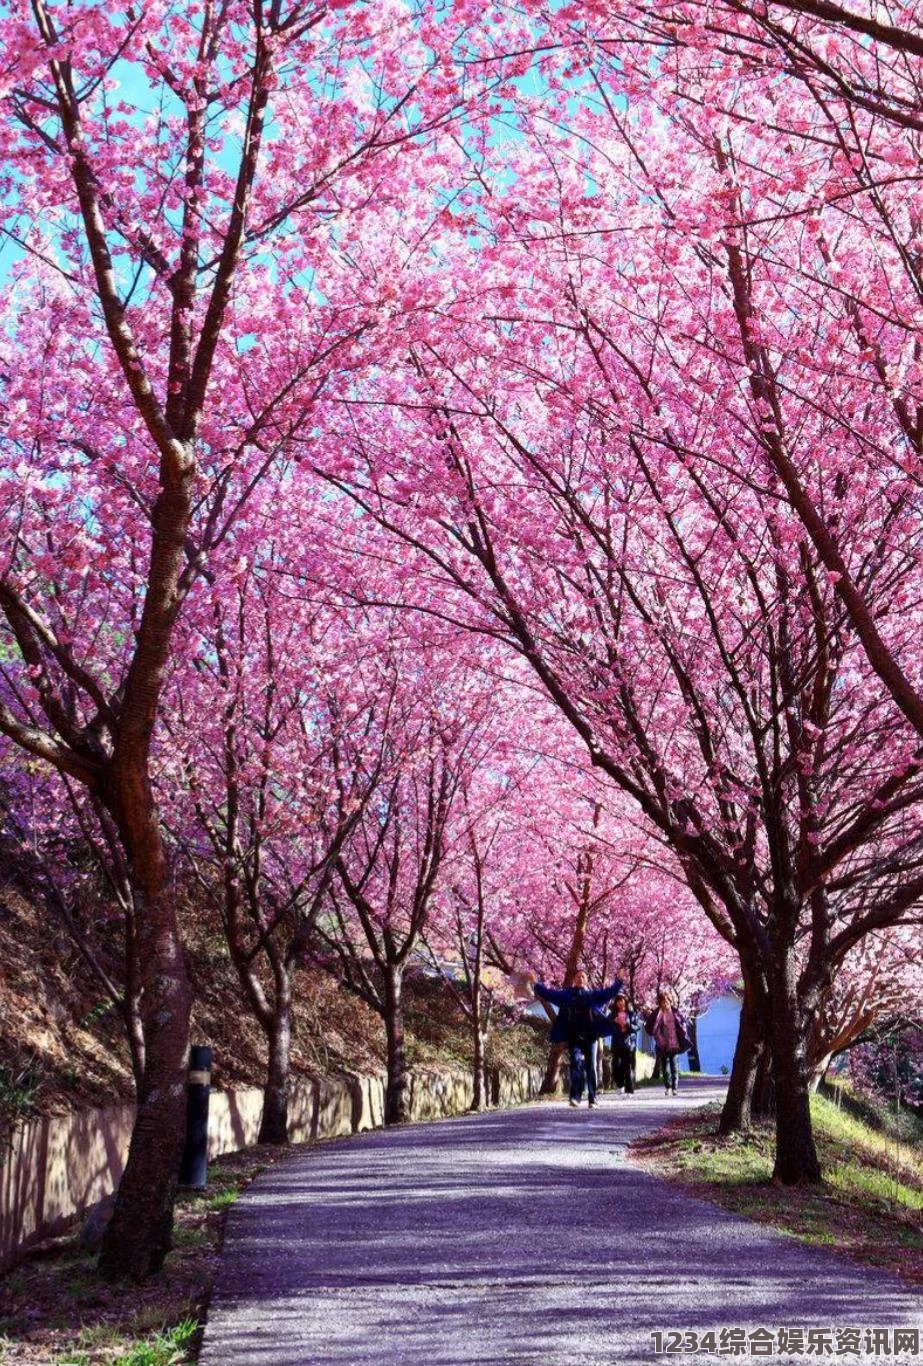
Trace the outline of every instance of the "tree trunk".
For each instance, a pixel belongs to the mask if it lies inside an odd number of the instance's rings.
[[[776,1156],[773,1178],[785,1185],[818,1184],[822,1179],[813,1133],[809,1103],[809,1079],[801,1014],[794,985],[794,965],[788,963],[773,993],[770,1041],[771,1045],[776,1107]]]
[[[140,1094],[145,1067],[145,1049],[143,1019],[141,1012],[140,998],[138,994],[131,994],[128,988],[123,1004],[123,1017],[125,1025],[136,1094]]]
[[[161,449],[161,487],[152,511],[153,536],[144,603],[135,635],[136,645],[126,676],[113,753],[100,784],[99,800],[112,817],[128,862],[139,964],[145,1059],[143,1079],[129,1151],[112,1218],[103,1237],[99,1266],[101,1273],[114,1279],[142,1279],[160,1269],[170,1248],[174,1202],[185,1135],[189,1026],[192,998],[173,897],[161,824],[150,776],[150,749],[177,615],[182,602],[180,583],[184,567],[196,467],[187,450],[180,461],[173,446]]]
[[[809,1070],[809,1088],[812,1093],[816,1093],[819,1089],[833,1060],[833,1054],[829,1053],[820,1058],[812,1060]]]
[[[763,1049],[758,1066],[753,1090],[752,1107],[752,1114],[755,1119],[765,1121],[774,1119],[776,1114],[775,1087],[771,1050],[768,1046]]]
[[[406,1061],[402,996],[402,968],[395,964],[390,964],[385,976],[385,1021],[387,1048],[387,1080],[385,1102],[385,1124],[389,1125],[407,1122],[410,1118],[410,1105]]]
[[[540,1094],[556,1094],[561,1088],[561,1070],[565,1049],[563,1044],[558,1043],[550,1046],[546,1068],[540,1089]]]
[[[573,934],[564,972],[563,983],[566,987],[572,986],[583,949],[592,903],[592,883],[594,864],[593,848],[592,844],[579,856],[578,867],[581,883]],[[553,1044],[550,1049],[545,1072],[539,1094],[556,1094],[561,1086],[561,1072],[565,1048],[563,1044]],[[592,824],[594,831],[599,824],[602,808],[602,804],[597,801],[594,805]],[[546,1011],[553,1022],[554,1017],[546,1004]]]
[[[185,1134],[186,1100],[191,994],[173,902],[165,882],[162,848],[158,848],[160,859],[145,868],[144,886],[134,888],[137,917],[137,938],[142,975],[141,1012],[144,1036],[145,1065],[127,1163],[118,1192],[115,1211],[103,1238],[99,1269],[106,1278],[140,1280],[160,1269],[171,1246],[174,1201]],[[155,813],[151,818],[152,844],[160,845]]]
[[[126,943],[125,961],[126,965],[125,986],[122,1008],[129,1048],[136,1093],[139,1096],[142,1087],[145,1064],[144,1026],[141,1005],[142,1000],[141,979],[134,915],[130,913],[126,917],[125,931]]]
[[[765,1050],[765,1026],[762,1018],[758,993],[745,981],[738,1036],[727,1095],[719,1122],[718,1133],[726,1136],[733,1132],[744,1132],[750,1128],[753,1093],[760,1060]]]
[[[291,1000],[284,998],[277,1006],[276,1013],[272,1026],[268,1032],[268,1065],[261,1124],[257,1141],[262,1144],[285,1144],[289,1142],[288,1119],[290,1084]]]
[[[473,1101],[472,1106],[472,1111],[482,1111],[488,1107],[489,1101],[486,1072],[486,1045],[487,1037],[486,1032],[475,1022],[474,1029]]]

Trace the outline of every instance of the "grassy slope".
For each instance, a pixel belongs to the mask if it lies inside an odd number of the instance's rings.
[[[901,1143],[873,1129],[821,1096],[812,1097],[812,1114],[825,1183],[822,1188],[789,1188],[772,1184],[773,1142],[769,1127],[756,1127],[750,1135],[719,1138],[716,1133],[717,1106],[680,1117],[662,1130],[633,1144],[630,1152],[635,1162],[697,1195],[810,1244],[830,1246],[861,1261],[896,1271],[912,1284],[923,1285],[923,1146]]]

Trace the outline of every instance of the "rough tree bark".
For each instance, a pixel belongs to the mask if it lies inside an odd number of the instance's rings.
[[[486,1033],[479,1025],[475,1019],[473,1030],[474,1053],[473,1068],[473,1091],[472,1110],[480,1112],[487,1108],[489,1101],[489,1093],[487,1085],[486,1066],[486,1045],[487,1037]]]
[[[761,1061],[766,1051],[765,1021],[760,1002],[760,994],[753,985],[745,980],[738,1035],[727,1094],[718,1127],[719,1134],[726,1136],[733,1132],[746,1132],[751,1124],[754,1087]]]
[[[146,764],[133,773],[141,797],[133,811],[118,822],[131,865],[139,962],[145,1065],[127,1163],[118,1192],[115,1210],[105,1235],[99,1263],[101,1273],[110,1277],[140,1279],[159,1270],[170,1248],[174,1200],[185,1133],[185,1100],[192,991],[186,968],[173,898],[168,884],[166,858],[153,796],[148,787]]]
[[[811,1122],[809,1103],[810,1089],[802,1013],[797,995],[793,954],[786,953],[780,970],[773,978],[770,1029],[770,1040],[776,1109],[776,1153],[773,1177],[785,1185],[818,1184],[822,1179]]]
[[[391,962],[387,966],[384,985],[384,1018],[386,1033],[387,1061],[387,1077],[385,1103],[385,1125],[407,1123],[410,1118],[410,1101],[407,1072],[402,991],[403,964]]]
[[[125,987],[122,1004],[122,1012],[128,1040],[136,1091],[140,1093],[145,1069],[145,1050],[144,1023],[142,1013],[142,976],[139,958],[136,926],[133,908],[126,914],[125,933],[126,942],[125,957]]]
[[[268,1061],[263,1110],[257,1143],[284,1144],[289,1143],[288,1120],[290,1092],[291,1002],[290,991],[286,1000],[276,1002],[275,1020],[267,1031],[268,1049]]]
[[[767,1046],[763,1051],[757,1071],[753,1090],[752,1107],[752,1118],[761,1121],[768,1121],[774,1119],[776,1114],[775,1091],[771,1049]]]

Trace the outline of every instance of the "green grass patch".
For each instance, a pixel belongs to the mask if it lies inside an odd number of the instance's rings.
[[[192,1318],[184,1320],[167,1331],[161,1332],[145,1342],[134,1345],[127,1353],[120,1355],[115,1359],[117,1366],[177,1366],[187,1360],[188,1349],[199,1328],[198,1322]]]
[[[199,1248],[204,1246],[208,1243],[210,1236],[210,1231],[204,1226],[181,1225],[174,1228],[173,1239],[173,1245],[174,1249]]]
[[[123,1340],[124,1334],[119,1324],[106,1322],[102,1322],[85,1327],[81,1330],[78,1340],[78,1348],[82,1350],[113,1347]]]
[[[631,1146],[633,1159],[664,1177],[683,1185],[728,1209],[810,1244],[839,1250],[865,1262],[898,1271],[914,1284],[923,1284],[923,1147],[869,1126],[861,1118],[821,1096],[812,1097],[812,1121],[825,1183],[819,1187],[785,1187],[773,1184],[774,1134],[770,1126],[756,1126],[746,1135],[717,1136],[718,1105],[677,1118],[656,1134],[643,1138]]]
[[[923,1211],[923,1193],[901,1181],[898,1175],[883,1171],[874,1171],[857,1163],[838,1166],[828,1172],[827,1178],[832,1186],[845,1194],[867,1199],[871,1198],[889,1206],[893,1205],[916,1211]]]
[[[157,1333],[143,1341],[131,1341],[113,1325],[106,1325],[107,1332],[93,1331],[81,1335],[81,1348],[57,1358],[56,1366],[92,1366],[95,1361],[100,1359],[100,1349],[104,1350],[105,1360],[113,1366],[179,1366],[189,1360],[189,1351],[199,1327],[197,1319],[187,1318],[177,1324]]]
[[[853,1155],[866,1164],[873,1163],[885,1171],[892,1172],[896,1181],[905,1183],[907,1190],[923,1194],[923,1144],[872,1128],[855,1114],[841,1108],[828,1098],[819,1095],[811,1098],[812,1117],[822,1156],[830,1166],[848,1165]],[[918,1201],[913,1207],[921,1208]]]
[[[848,1079],[842,1078],[821,1084],[821,1095],[874,1130],[919,1150],[923,1150],[923,1117],[905,1104],[892,1102],[856,1091]]]
[[[239,1193],[239,1187],[235,1185],[207,1199],[204,1203],[204,1208],[210,1211],[220,1211],[228,1208],[237,1200]]]

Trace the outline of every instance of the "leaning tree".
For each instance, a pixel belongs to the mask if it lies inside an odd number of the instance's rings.
[[[612,137],[630,147],[633,169],[680,235],[688,226],[689,197],[699,194],[700,251],[729,276],[749,386],[764,409],[759,434],[765,460],[830,577],[875,673],[918,734],[923,736],[923,685],[917,652],[921,591],[919,575],[904,583],[899,601],[886,610],[867,591],[863,566],[882,534],[919,542],[921,343],[918,309],[923,290],[918,179],[923,110],[923,31],[913,7],[878,14],[823,0],[721,0],[706,6],[695,0],[622,0],[614,5],[582,0],[578,5],[534,7],[533,20],[543,34],[545,93],[558,94],[557,116],[580,138],[572,110],[597,105]],[[842,401],[825,408],[830,428],[826,443],[811,452],[792,441],[791,398],[810,403],[816,373],[834,371],[844,382]],[[820,325],[794,392],[791,372],[781,380],[775,363],[814,319]],[[716,159],[724,170],[704,213],[694,164]],[[877,513],[860,540],[849,516],[850,505],[866,500]],[[558,52],[567,56],[584,99],[564,85]],[[787,315],[762,307],[781,284],[790,304]],[[669,139],[669,166],[656,153],[663,137]],[[689,160],[691,140],[700,148]]]

